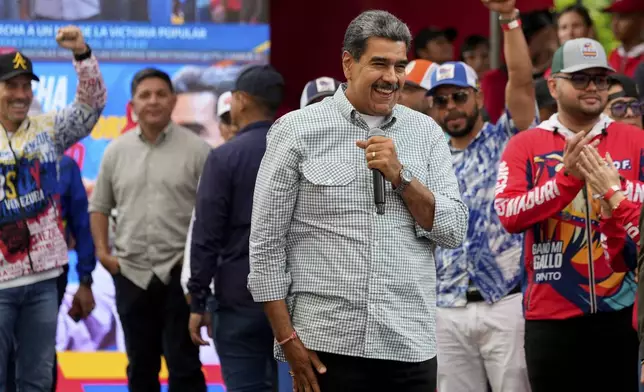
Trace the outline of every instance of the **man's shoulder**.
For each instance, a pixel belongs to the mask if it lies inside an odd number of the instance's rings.
[[[274,125],[287,126],[285,127],[292,126],[296,127],[303,124],[309,125],[320,124],[338,119],[342,117],[335,101],[331,98],[321,101],[290,112],[284,115],[277,120]]]
[[[637,136],[643,140],[642,136],[644,136],[644,130],[641,129],[633,125],[617,121],[612,121],[606,128],[607,132],[616,132],[616,135],[623,137],[628,137]]]
[[[629,145],[638,145],[644,148],[644,130],[632,125],[616,121],[611,122],[606,129],[609,137],[617,139],[624,142],[624,146]]]
[[[540,124],[535,127],[519,132],[513,135],[510,139],[512,143],[516,145],[518,143],[526,146],[530,146],[532,142],[538,145],[543,144],[549,136],[553,134],[553,131],[543,128],[541,124]]]
[[[438,127],[438,125],[433,118],[428,115],[409,108],[403,105],[397,104],[394,108],[394,115],[397,122],[408,122],[430,126],[434,126]]]
[[[189,145],[202,148],[210,148],[209,144],[191,130],[179,124],[172,123],[173,131],[177,134],[180,139]]]
[[[126,153],[130,146],[134,146],[140,137],[138,133],[134,130],[129,132],[119,135],[114,139],[108,143],[104,151],[103,158],[109,157],[114,155],[118,155],[122,153]]]

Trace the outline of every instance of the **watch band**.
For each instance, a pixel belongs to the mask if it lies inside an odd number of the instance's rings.
[[[87,44],[86,45],[87,49],[85,52],[78,55],[74,53],[74,57],[75,61],[79,62],[87,59],[91,57],[92,53],[91,47]]]
[[[407,169],[403,166],[399,173],[400,179],[401,180],[399,185],[393,189],[395,194],[401,195],[404,191],[411,181],[405,181],[403,174]]]
[[[83,276],[79,279],[79,283],[87,286],[91,286],[93,283],[93,279],[91,274],[88,274]]]
[[[518,9],[515,9],[514,12],[513,16],[509,18],[504,18],[501,16],[499,16],[499,22],[501,25],[508,24],[514,21],[519,20],[520,22],[520,13]]]

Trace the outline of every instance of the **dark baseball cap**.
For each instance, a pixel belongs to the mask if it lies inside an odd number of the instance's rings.
[[[638,88],[634,80],[627,76],[622,74],[611,74],[609,77],[609,82],[611,86],[616,85],[620,85],[623,89],[623,91],[609,95],[609,101],[614,99],[623,97],[639,99],[639,93]]]
[[[35,81],[39,81],[39,79],[33,72],[33,66],[31,60],[20,52],[16,51],[0,55],[0,81],[5,81],[17,76],[26,75]]]
[[[245,92],[250,95],[262,99],[268,103],[280,105],[283,98],[284,90],[284,79],[281,74],[270,65],[253,65],[243,70],[237,77],[233,91]]]

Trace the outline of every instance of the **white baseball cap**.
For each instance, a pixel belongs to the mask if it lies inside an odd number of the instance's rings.
[[[217,103],[217,116],[220,117],[229,112],[230,112],[231,108],[232,93],[229,90],[221,95],[220,96]]]

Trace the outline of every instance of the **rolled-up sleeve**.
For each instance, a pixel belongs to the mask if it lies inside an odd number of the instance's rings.
[[[70,147],[83,138],[89,135],[98,121],[106,103],[107,93],[104,81],[96,57],[92,56],[80,62],[74,61],[74,65],[78,79],[75,99],[71,104],[57,112],[54,120],[53,135],[57,153],[61,155]]]
[[[458,183],[453,170],[451,154],[440,127],[432,120],[430,125],[431,141],[428,168],[427,186],[434,196],[435,201],[433,226],[431,231],[425,230],[416,223],[416,232],[419,237],[426,237],[440,247],[453,249],[461,245],[467,232],[468,222],[468,209],[461,199]]]
[[[286,240],[297,197],[300,179],[299,168],[301,154],[295,129],[289,126],[288,115],[274,123],[267,136],[267,148],[258,173],[254,195],[249,248],[250,272],[248,279],[248,288],[256,302],[266,302],[285,299],[291,283],[291,275],[287,272],[286,249]]]

